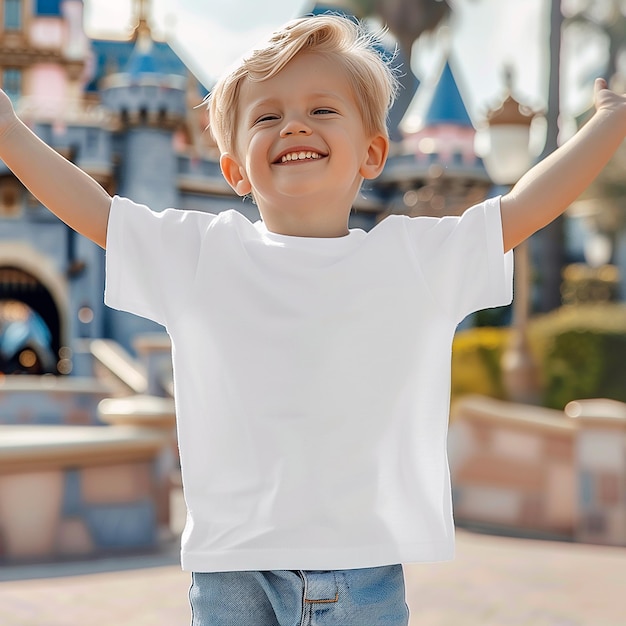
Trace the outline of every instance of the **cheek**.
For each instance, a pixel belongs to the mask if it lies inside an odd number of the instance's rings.
[[[260,135],[255,135],[249,142],[243,150],[242,154],[248,173],[263,171],[269,164],[269,156],[272,143]]]

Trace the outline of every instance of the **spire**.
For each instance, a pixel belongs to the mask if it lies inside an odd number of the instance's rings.
[[[137,19],[137,23],[134,29],[132,40],[135,44],[132,52],[124,69],[130,76],[136,77],[141,74],[150,74],[159,73],[161,69],[155,54],[154,43],[151,30],[148,21],[150,10],[150,5],[149,0],[135,0],[135,12]]]
[[[133,40],[152,40],[152,35],[148,20],[150,12],[150,4],[149,0],[135,0],[135,13],[137,17],[137,23],[134,29]]]
[[[440,124],[452,124],[460,126],[473,127],[472,123],[461,95],[456,81],[452,72],[449,61],[446,61],[443,70],[424,119],[424,126],[432,126]]]

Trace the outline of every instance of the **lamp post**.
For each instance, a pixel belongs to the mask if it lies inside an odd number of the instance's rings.
[[[530,147],[530,133],[531,123],[537,114],[519,103],[511,94],[511,73],[507,72],[507,88],[505,97],[500,105],[487,113],[485,126],[477,134],[477,152],[482,158],[487,172],[494,184],[510,187],[531,167],[533,158]],[[501,361],[503,382],[509,401],[537,404],[539,398],[539,389],[536,365],[529,348],[527,334],[530,299],[530,263],[528,242],[524,241],[515,248],[515,257],[513,319],[510,336]]]

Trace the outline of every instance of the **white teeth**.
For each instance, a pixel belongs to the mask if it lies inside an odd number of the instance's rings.
[[[290,161],[312,159],[317,159],[321,158],[321,155],[315,152],[309,151],[302,151],[298,152],[289,153],[281,157],[281,162],[284,163]]]

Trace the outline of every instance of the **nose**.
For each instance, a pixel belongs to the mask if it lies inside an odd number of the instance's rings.
[[[306,136],[311,134],[311,129],[304,121],[299,118],[292,118],[287,120],[286,120],[281,130],[280,135],[282,137],[286,137],[294,135],[301,135]]]

